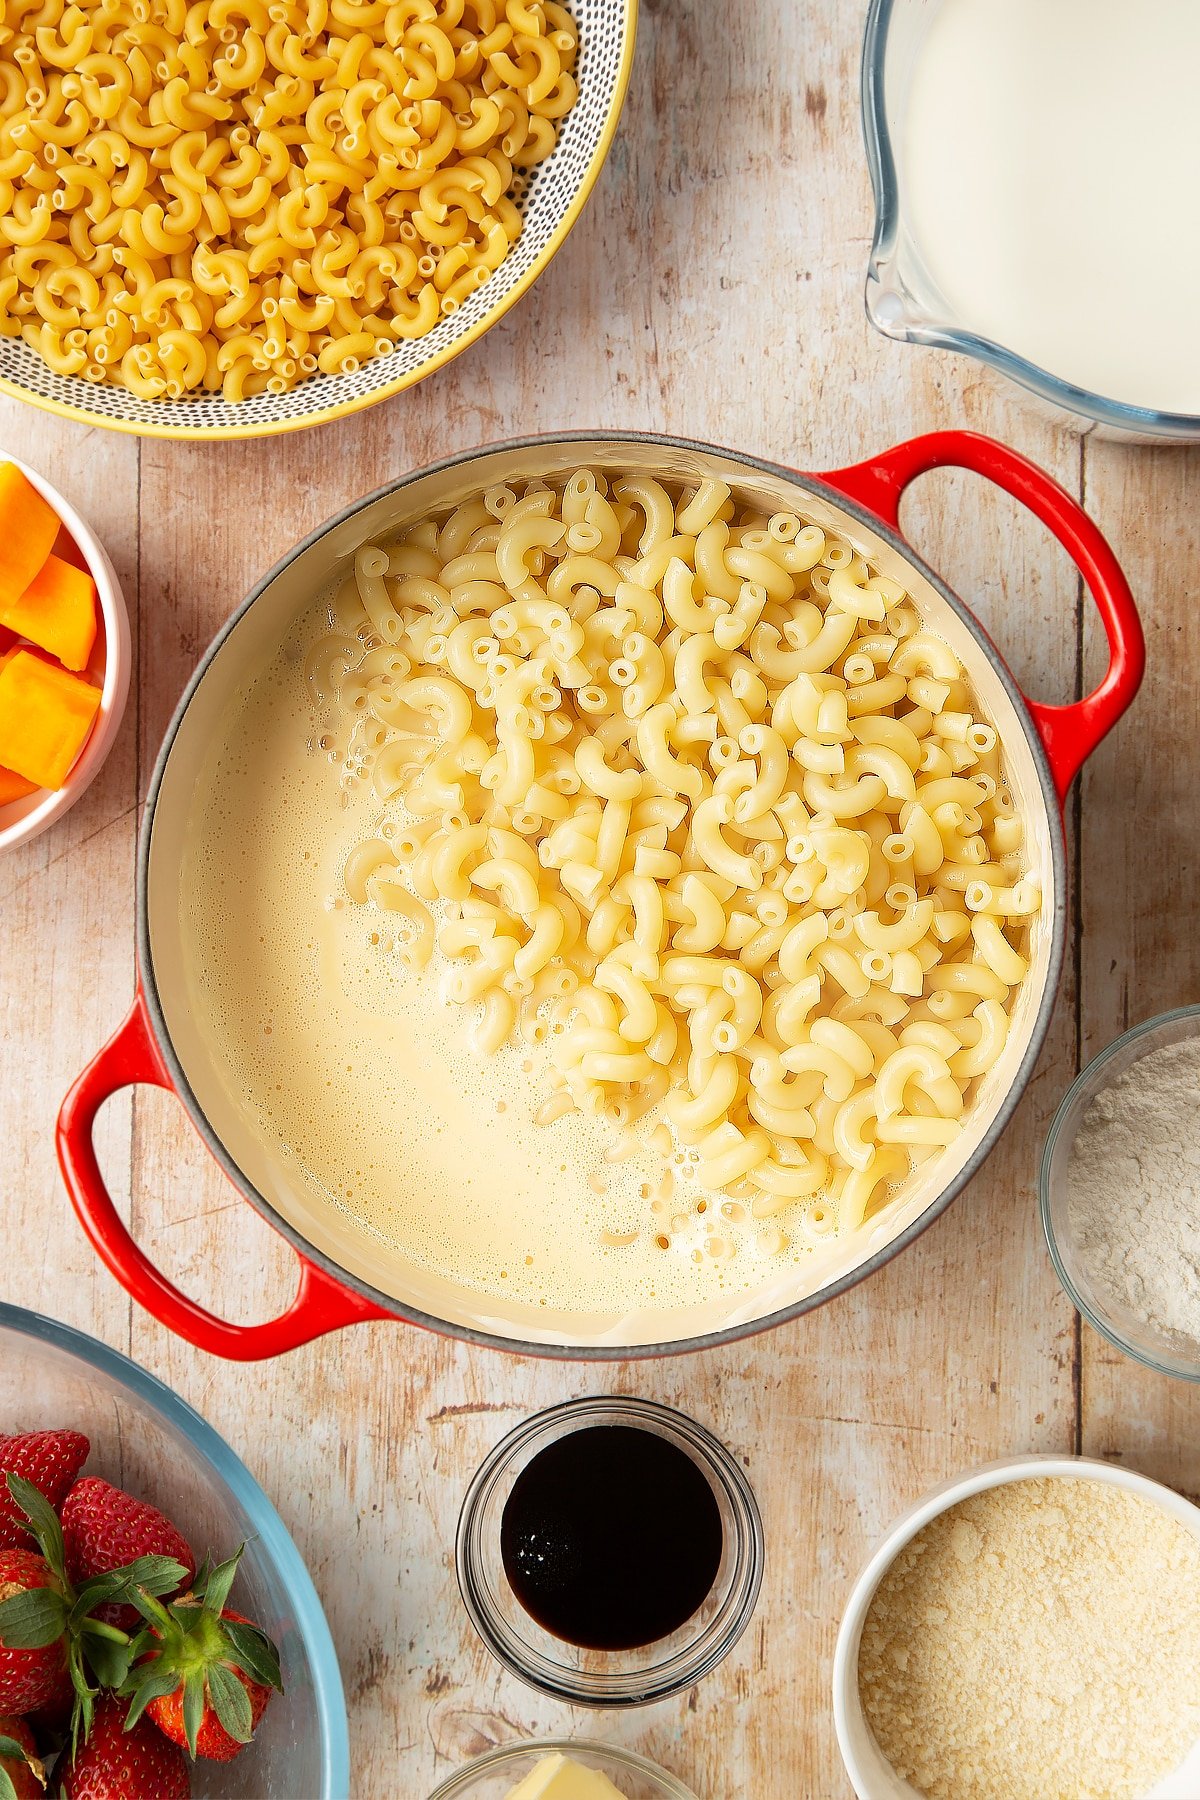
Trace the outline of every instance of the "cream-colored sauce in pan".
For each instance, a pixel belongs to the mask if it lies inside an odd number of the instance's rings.
[[[467,1043],[473,1012],[440,997],[445,964],[414,976],[398,954],[388,916],[345,900],[341,873],[348,851],[375,829],[379,806],[369,789],[344,806],[338,768],[317,742],[298,663],[301,651],[326,627],[317,610],[226,719],[199,772],[180,888],[189,1004],[235,1104],[304,1182],[363,1223],[378,1241],[383,1288],[388,1264],[400,1259],[486,1294],[539,1307],[606,1312],[736,1298],[821,1253],[801,1233],[767,1253],[758,1226],[723,1217],[721,1196],[708,1197],[702,1213],[689,1157],[677,1168],[674,1196],[656,1215],[651,1204],[661,1165],[651,1152],[615,1164],[604,1157],[615,1133],[609,1123],[575,1116],[538,1127],[531,1116],[549,1091],[547,1051],[523,1042],[484,1059]],[[663,1225],[671,1247],[656,1242]]]

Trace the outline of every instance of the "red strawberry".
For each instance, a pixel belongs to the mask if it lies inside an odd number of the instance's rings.
[[[8,1648],[0,1628],[0,1712],[27,1713],[45,1704],[57,1693],[67,1658],[65,1607],[59,1582],[44,1557],[31,1550],[9,1549],[0,1551],[0,1605],[39,1590],[48,1590],[62,1610],[62,1620],[56,1637],[37,1648]]]
[[[97,1688],[116,1688],[128,1677],[132,1661],[147,1641],[144,1631],[137,1640],[98,1621],[97,1608],[117,1601],[157,1606],[156,1594],[176,1592],[187,1571],[174,1558],[147,1555],[124,1567],[95,1576],[76,1588],[68,1576],[62,1526],[47,1497],[28,1480],[9,1472],[4,1478],[9,1494],[27,1520],[41,1555],[31,1550],[0,1550],[0,1712],[35,1713],[63,1705],[65,1672],[73,1692],[69,1721],[73,1747],[90,1736]],[[6,1775],[0,1785],[0,1797],[11,1786]]]
[[[49,1501],[55,1512],[59,1510],[90,1451],[89,1440],[80,1433],[67,1430],[50,1430],[0,1438],[0,1548],[26,1548],[32,1543],[23,1516],[13,1501],[3,1477],[10,1472],[29,1480]]]
[[[149,1553],[171,1557],[186,1567],[185,1587],[195,1576],[196,1564],[193,1553],[180,1533],[161,1511],[96,1477],[85,1477],[72,1487],[61,1513],[68,1573],[74,1584],[122,1567]],[[133,1633],[142,1623],[133,1606],[109,1605],[97,1609],[97,1617]]]
[[[76,1690],[68,1667],[62,1673],[55,1691],[46,1702],[26,1715],[27,1722],[33,1730],[40,1746],[47,1750],[59,1748],[70,1728]]]
[[[144,1711],[173,1743],[186,1746],[191,1755],[219,1761],[231,1761],[251,1739],[274,1688],[282,1691],[277,1650],[260,1629],[224,1604],[236,1573],[242,1549],[224,1564],[201,1572],[193,1591],[168,1604],[143,1596],[139,1603],[150,1625],[151,1645],[118,1691],[133,1698],[128,1719],[138,1721]]]
[[[37,1746],[32,1732],[25,1720],[15,1717],[0,1717],[0,1770],[7,1775],[16,1800],[41,1800],[45,1788],[44,1767],[37,1755]],[[19,1754],[14,1754],[6,1748],[10,1744],[16,1746]]]
[[[144,1719],[138,1722],[130,1732],[125,1730],[125,1706],[111,1694],[104,1695],[97,1704],[91,1735],[69,1762],[64,1756],[60,1791],[65,1800],[189,1800],[190,1780],[185,1757]]]
[[[239,1754],[249,1739],[240,1741],[225,1730],[212,1704],[210,1686],[206,1688],[204,1709],[196,1735],[194,1755],[211,1760],[229,1761]],[[184,1716],[184,1685],[169,1694],[151,1699],[147,1706],[147,1714],[167,1737],[180,1746],[188,1745]],[[271,1686],[256,1682],[241,1669],[218,1656],[224,1667],[245,1690],[250,1703],[249,1736],[256,1730],[271,1694]],[[243,1615],[227,1608],[220,1613],[221,1620],[243,1625],[251,1624]]]

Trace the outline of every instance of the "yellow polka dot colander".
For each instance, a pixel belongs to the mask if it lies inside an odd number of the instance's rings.
[[[19,336],[0,336],[0,390],[63,416],[138,435],[183,438],[245,438],[278,434],[343,418],[411,386],[446,363],[482,335],[525,292],[550,261],[578,217],[597,178],[615,131],[632,67],[638,0],[567,0],[579,44],[573,71],[579,94],[559,125],[552,151],[531,168],[514,168],[509,197],[520,216],[520,233],[499,266],[441,316],[422,336],[398,336],[385,354],[372,355],[335,372],[314,371],[281,392],[259,391],[233,401],[216,392],[198,392],[179,398],[141,397],[124,384],[57,370]],[[147,0],[134,0],[134,17],[151,18]]]

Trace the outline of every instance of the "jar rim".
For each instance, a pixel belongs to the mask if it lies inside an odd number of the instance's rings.
[[[766,1543],[756,1498],[740,1462],[707,1428],[685,1414],[656,1401],[617,1395],[588,1396],[557,1404],[522,1421],[493,1448],[472,1479],[460,1511],[455,1550],[456,1570],[465,1610],[488,1649],[511,1673],[550,1696],[585,1707],[622,1708],[663,1700],[693,1685],[721,1662],[748,1626],[761,1589]],[[586,1427],[621,1424],[648,1430],[678,1445],[706,1475],[720,1510],[724,1540],[722,1570],[704,1607],[671,1636],[640,1651],[588,1653],[587,1667],[575,1660],[578,1648],[557,1640],[528,1619],[542,1641],[539,1645],[522,1636],[504,1615],[497,1591],[503,1579],[499,1547],[499,1495],[527,1460],[549,1444]],[[714,1611],[708,1605],[718,1588],[722,1594]]]

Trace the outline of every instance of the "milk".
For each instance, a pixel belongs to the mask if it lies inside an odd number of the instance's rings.
[[[1104,397],[1155,410],[1200,414],[1200,349],[1196,340],[1200,295],[1200,236],[1194,217],[1200,165],[1200,3],[1182,0],[943,0],[918,51],[897,142],[902,206],[930,277],[943,298],[949,321],[1013,350],[1050,373]]]

